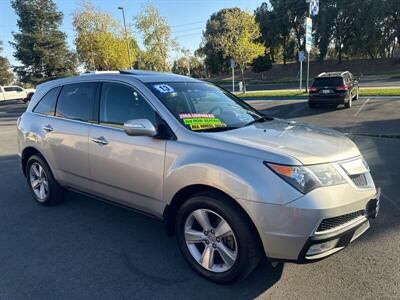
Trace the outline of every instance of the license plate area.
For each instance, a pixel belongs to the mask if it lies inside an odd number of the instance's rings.
[[[332,90],[330,89],[323,89],[319,92],[322,94],[331,94],[332,92]]]

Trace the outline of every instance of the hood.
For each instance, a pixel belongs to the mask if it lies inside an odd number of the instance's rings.
[[[318,126],[299,123],[298,122],[275,119],[274,120],[255,124],[234,130],[220,132],[209,134],[216,139],[227,142],[238,144],[256,149],[290,156],[296,159],[305,165],[331,162],[343,160],[355,157],[360,155],[358,148],[352,141],[343,134],[335,130],[324,128]]]

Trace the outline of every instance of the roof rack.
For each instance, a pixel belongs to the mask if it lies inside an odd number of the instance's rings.
[[[319,77],[327,73],[325,72],[323,72],[317,75],[319,76],[316,77]]]
[[[87,71],[79,74],[82,76],[86,75],[101,74],[115,74],[120,72],[118,71],[99,71],[95,70],[97,71]]]
[[[154,75],[165,74],[162,72],[151,71],[135,69],[131,69],[129,70],[120,70],[119,73],[121,74],[138,75]]]

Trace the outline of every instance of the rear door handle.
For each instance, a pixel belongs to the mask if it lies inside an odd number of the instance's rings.
[[[45,130],[47,132],[52,132],[53,131],[53,127],[51,125],[47,125],[42,127],[44,131]]]
[[[97,138],[92,138],[92,140],[93,142],[98,144],[101,145],[107,145],[108,143],[108,141],[102,136]]]

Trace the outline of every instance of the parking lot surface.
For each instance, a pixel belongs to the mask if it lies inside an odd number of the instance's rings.
[[[187,265],[180,254],[174,238],[167,237],[162,223],[136,213],[81,195],[70,193],[65,202],[58,206],[50,208],[42,207],[34,202],[19,166],[16,143],[16,119],[25,109],[23,103],[16,101],[0,101],[0,299],[204,299],[208,298],[233,299],[400,299],[400,195],[398,187],[400,175],[400,98],[367,98],[354,102],[352,109],[332,108],[309,109],[305,101],[255,101],[251,102],[258,110],[280,117],[332,127],[348,134],[359,147],[369,164],[376,183],[383,191],[379,218],[372,221],[370,230],[343,251],[325,260],[308,265],[280,264],[274,268],[265,260],[251,276],[244,281],[231,285],[217,285],[209,282],[196,275]]]

